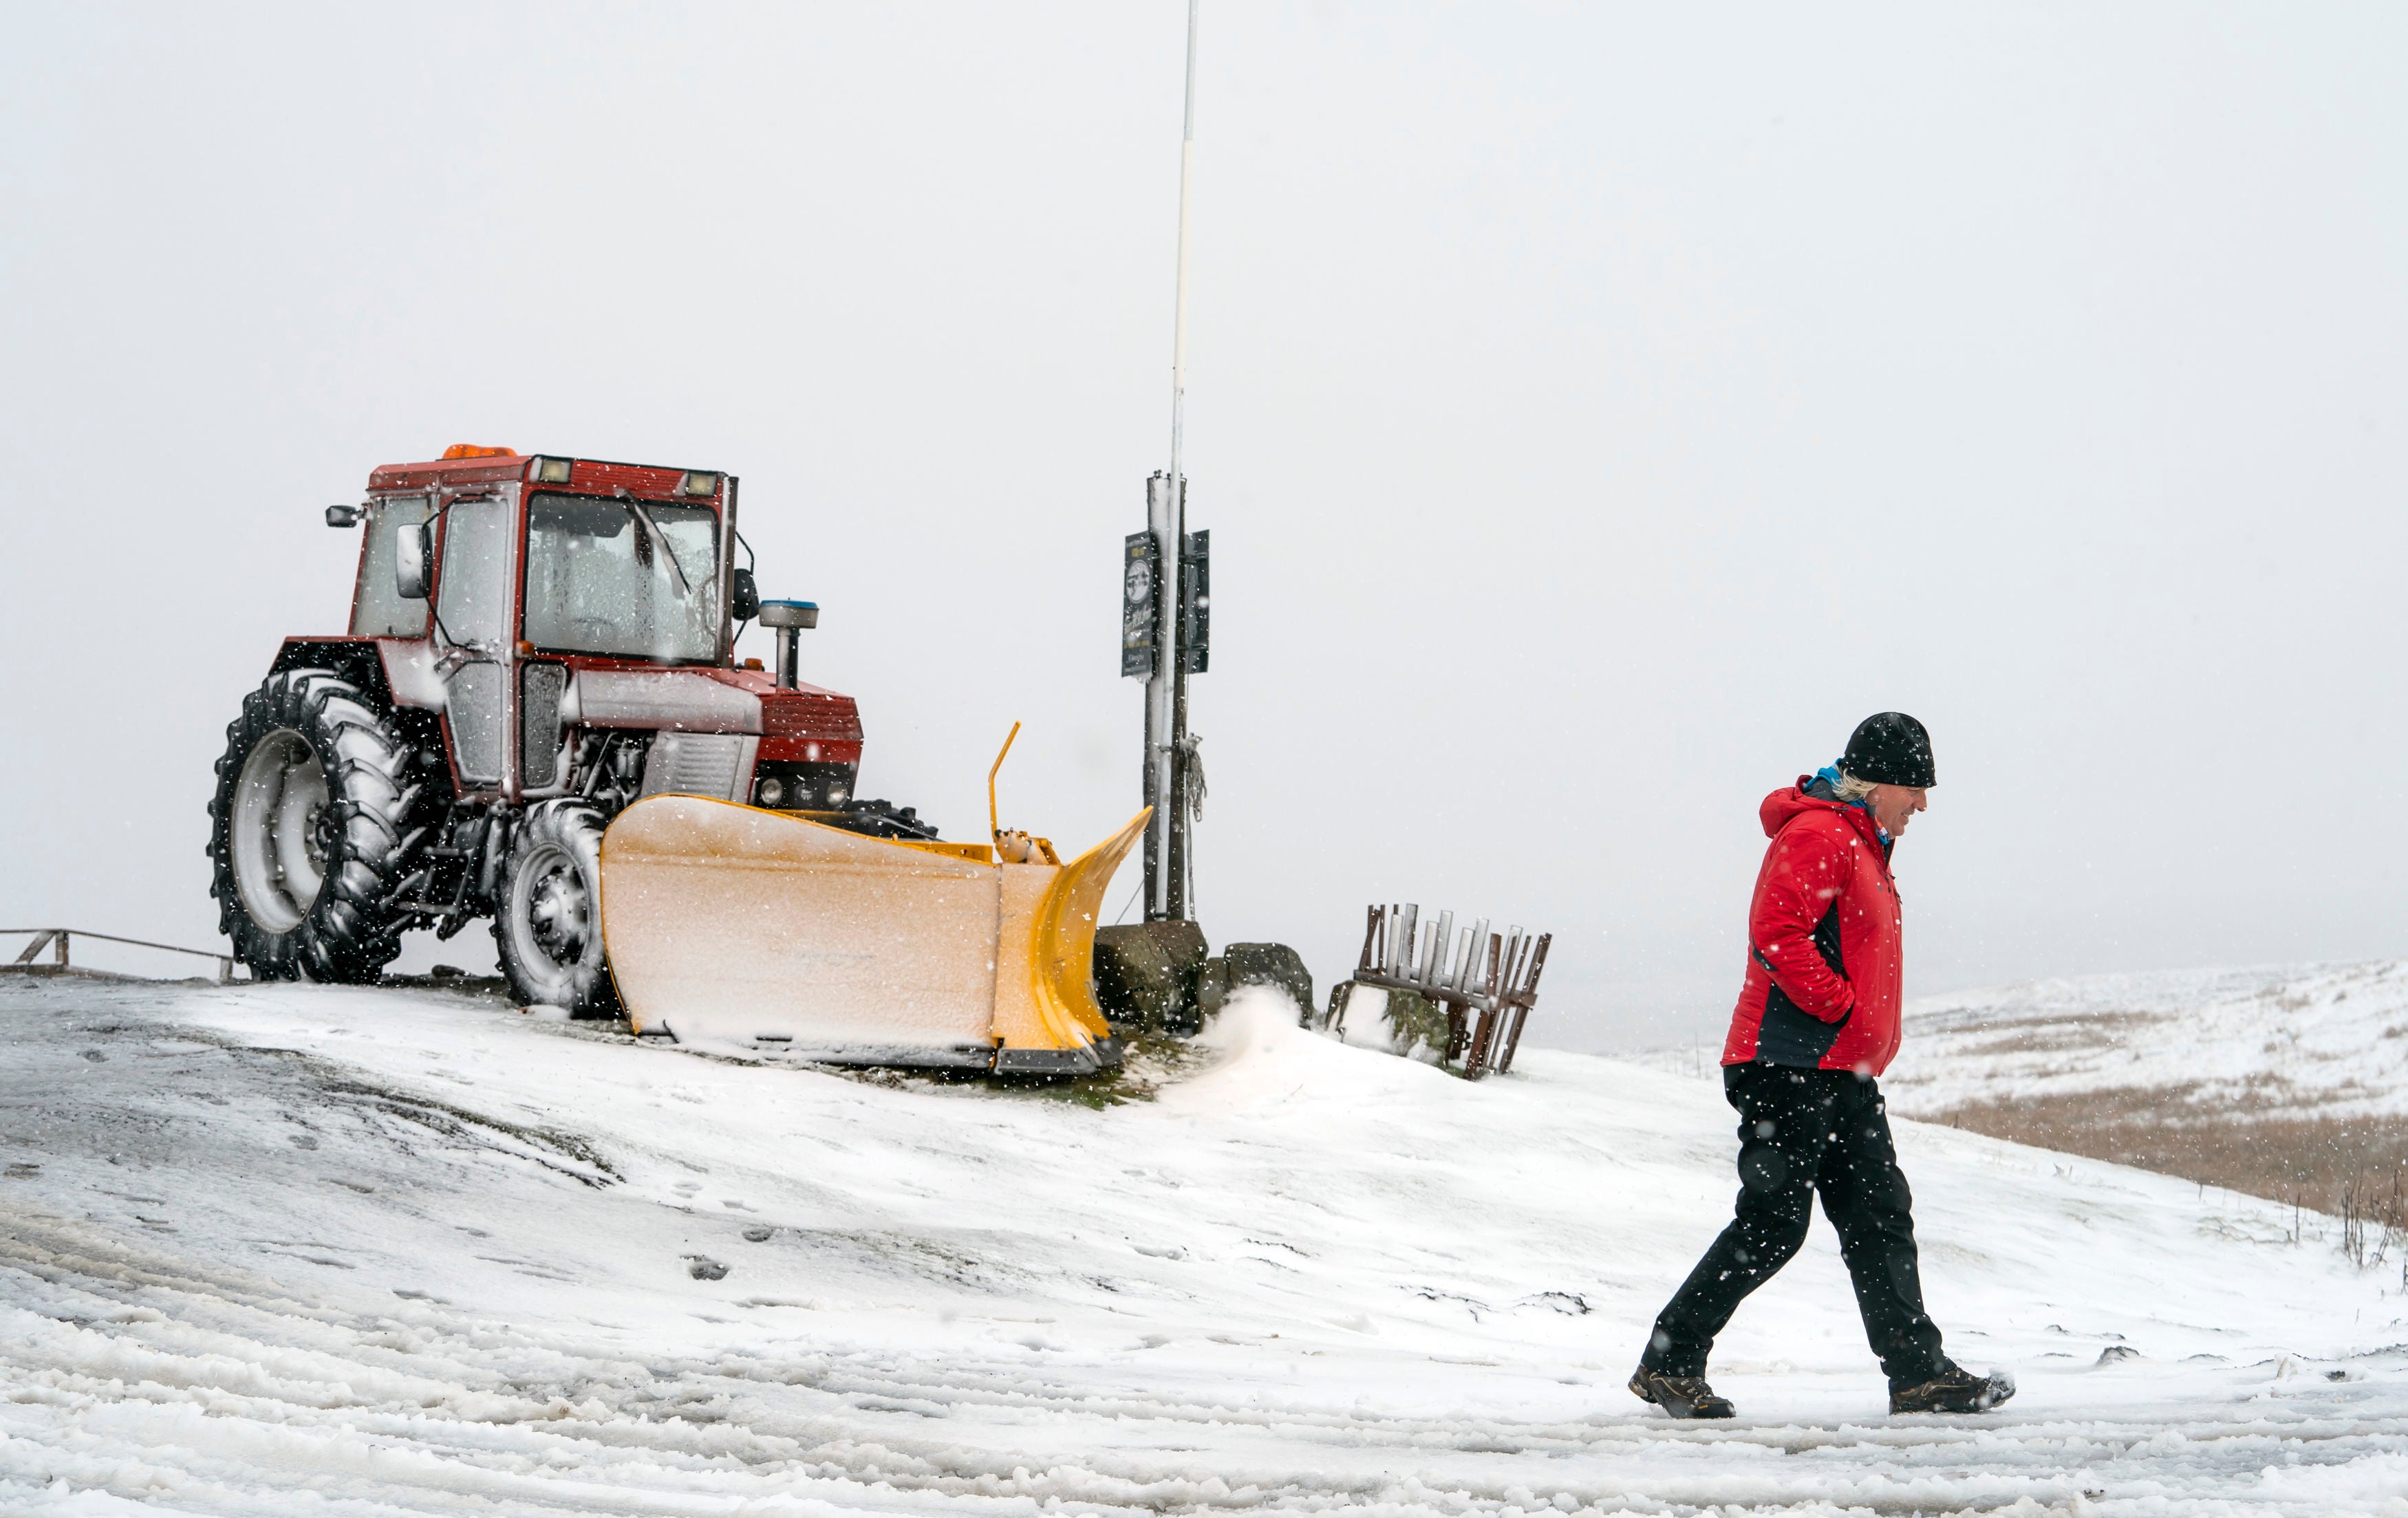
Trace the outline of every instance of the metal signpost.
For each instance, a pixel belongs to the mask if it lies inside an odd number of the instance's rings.
[[[1197,737],[1187,732],[1186,677],[1207,670],[1209,658],[1209,534],[1185,532],[1182,459],[1190,201],[1194,142],[1195,66],[1197,0],[1190,0],[1181,175],[1172,377],[1171,466],[1147,480],[1148,530],[1125,541],[1122,674],[1146,680],[1143,803],[1153,809],[1143,846],[1145,920],[1189,921],[1192,871],[1190,826],[1203,790]]]

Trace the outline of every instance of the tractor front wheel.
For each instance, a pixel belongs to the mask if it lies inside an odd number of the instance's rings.
[[[372,982],[398,952],[398,920],[386,905],[396,874],[403,817],[413,798],[403,779],[408,749],[357,688],[326,670],[302,669],[275,674],[245,699],[242,713],[229,727],[210,810],[214,895],[221,906],[221,929],[257,979]]]
[[[554,800],[532,807],[514,832],[493,924],[500,963],[516,995],[525,1004],[556,1006],[580,1018],[615,1015],[619,1005],[606,962],[601,930],[599,849],[606,823],[599,809],[580,800]]]

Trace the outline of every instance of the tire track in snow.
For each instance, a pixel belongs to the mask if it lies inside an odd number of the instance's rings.
[[[2400,1468],[2408,1430],[2399,1409],[2371,1420],[2325,1396],[2240,1407],[2172,1432],[2154,1409],[2110,1419],[1698,1426],[1616,1413],[1569,1424],[1362,1414],[1327,1407],[1157,1398],[1029,1377],[1025,1368],[838,1353],[635,1366],[583,1357],[532,1332],[496,1345],[491,1325],[423,1310],[404,1327],[156,1255],[138,1239],[46,1237],[15,1224],[0,1234],[0,1266],[12,1280],[10,1325],[0,1492],[58,1479],[207,1511],[249,1511],[262,1496],[318,1493],[356,1511],[663,1513],[948,1507],[1025,1512],[1053,1502],[1113,1512],[1333,1511],[1498,1515],[1554,1511],[2004,1511],[2027,1502],[2106,1513],[2122,1511],[2116,1488],[2200,1499],[2261,1468],[2270,1491],[2231,1511],[2321,1511],[2314,1473],[2361,1462]],[[1119,1432],[1117,1448],[1037,1465],[995,1435],[1066,1422]],[[896,1427],[998,1410],[1013,1415],[976,1444]],[[27,1469],[27,1412],[64,1414]],[[1241,1481],[1194,1473],[1197,1449],[1254,1469]],[[1543,1493],[1531,1487],[1535,1461],[1562,1462]],[[1340,1453],[1379,1462],[1354,1474],[1326,1463]]]

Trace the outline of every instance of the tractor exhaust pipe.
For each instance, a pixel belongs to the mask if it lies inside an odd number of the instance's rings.
[[[761,602],[758,619],[761,624],[773,630],[777,640],[777,687],[793,690],[798,683],[798,635],[800,630],[816,627],[819,610],[816,603],[794,600],[772,600]]]

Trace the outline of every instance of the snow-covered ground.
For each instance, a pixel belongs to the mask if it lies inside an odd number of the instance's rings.
[[[2222,1118],[2408,1116],[2408,962],[2387,960],[2352,965],[2179,971],[2044,981],[1918,998],[1908,1007],[1907,1046],[1885,1086],[1895,1110],[1934,1113],[1966,1102],[2124,1089],[2158,1093]]]
[[[1514,1075],[1480,1083],[1296,1030],[1268,1000],[1234,1003],[1200,1067],[1151,1100],[1098,1110],[1038,1092],[872,1081],[729,1062],[536,1020],[470,996],[300,986],[206,989],[54,982],[0,988],[0,1512],[629,1513],[1264,1511],[1484,1514],[1605,1511],[2408,1513],[2408,1316],[2394,1270],[2357,1273],[2324,1241],[2293,1242],[2288,1210],[1946,1129],[1901,1124],[1932,1306],[1959,1358],[2014,1368],[2023,1395],[1982,1419],[1889,1418],[1828,1229],[1741,1313],[1713,1368],[1744,1416],[1727,1425],[1674,1425],[1622,1390],[1651,1315],[1727,1214],[1733,1121],[1712,1083],[1594,1057],[1525,1049]]]

